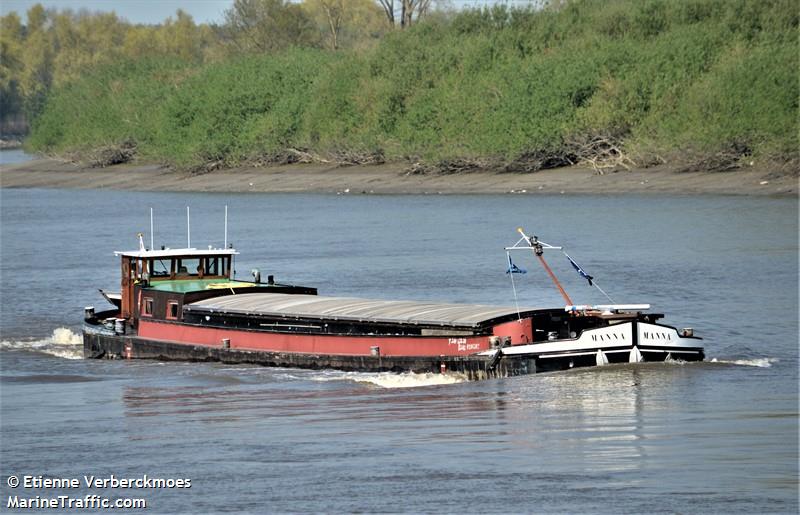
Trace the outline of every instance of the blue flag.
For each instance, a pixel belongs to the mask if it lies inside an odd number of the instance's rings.
[[[520,268],[512,262],[510,255],[510,253],[507,253],[508,263],[508,268],[506,272],[508,274],[518,273],[519,274],[524,274],[528,272],[524,269]]]
[[[587,274],[571,257],[564,253],[568,259],[575,270],[584,278],[588,280],[590,286],[593,285],[593,277]]]

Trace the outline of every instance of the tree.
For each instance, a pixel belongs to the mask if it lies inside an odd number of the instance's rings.
[[[315,0],[321,7],[326,17],[330,31],[331,43],[332,50],[338,50],[338,40],[342,22],[343,15],[345,10],[343,0]]]
[[[43,31],[45,28],[45,24],[47,20],[47,14],[44,8],[41,4],[37,3],[27,11],[27,28],[28,32]]]
[[[50,12],[50,27],[47,32],[53,54],[52,80],[56,86],[79,78],[86,70],[99,64],[110,62],[120,57],[126,34],[129,25],[117,17],[115,13],[93,13],[83,10],[76,14],[68,10],[58,13]]]
[[[291,46],[319,46],[319,35],[310,18],[299,5],[292,3],[287,0],[235,0],[233,6],[225,12],[225,36],[239,51],[264,53],[278,51]]]
[[[25,113],[28,119],[32,119],[43,109],[46,96],[52,82],[52,71],[53,51],[52,44],[46,32],[47,13],[40,4],[36,4],[27,11],[28,24],[26,37],[21,56],[23,67],[20,78],[20,90],[24,100]]]
[[[367,44],[371,44],[386,32],[386,26],[385,17],[382,10],[374,0],[305,0],[301,5],[315,24],[319,33],[326,34],[327,46],[332,49],[353,48]]]
[[[123,55],[135,59],[140,59],[157,55],[160,53],[157,35],[159,28],[146,25],[137,25],[129,28],[125,33],[122,51]]]
[[[0,121],[6,121],[18,117],[22,103],[19,80],[23,66],[22,56],[23,30],[20,18],[16,13],[12,12],[0,19]]]
[[[203,55],[202,51],[201,34],[194,22],[193,18],[189,14],[182,10],[178,9],[175,16],[175,20],[169,17],[158,30],[159,50],[162,55],[167,55],[176,56],[187,61],[200,61]]]
[[[112,12],[91,12],[85,8],[76,12],[72,10],[45,9],[41,4],[34,4],[26,12],[27,26],[23,26],[20,16],[14,12],[0,18],[0,126],[0,130],[7,130],[12,124],[26,126],[25,119],[33,120],[41,110],[51,89],[79,79],[90,69],[126,58],[138,59],[151,57],[168,56],[195,63],[221,57],[226,48],[221,45],[221,28],[195,24],[191,16],[181,10],[160,25],[132,25]],[[298,6],[288,6],[288,15],[280,19],[304,16]],[[292,35],[296,30],[297,24],[284,23],[282,34]],[[274,0],[267,2],[282,7],[289,2]]]
[[[395,26],[398,15],[397,10],[399,7],[399,20],[401,28],[411,27],[412,23],[424,16],[427,12],[431,4],[431,0],[378,0],[391,26]]]

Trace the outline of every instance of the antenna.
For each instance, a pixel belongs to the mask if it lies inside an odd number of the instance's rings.
[[[224,243],[223,248],[227,248],[227,244],[228,224],[228,207],[229,206],[225,205],[224,226]]]
[[[154,234],[153,213],[153,209],[151,206],[150,211],[150,236],[151,244],[150,249],[154,251]]]
[[[191,248],[190,223],[190,209],[188,205],[186,209],[187,215],[187,248]]]

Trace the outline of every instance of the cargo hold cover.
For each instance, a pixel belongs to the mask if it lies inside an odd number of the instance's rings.
[[[184,305],[184,311],[191,313],[224,313],[296,319],[313,319],[400,324],[469,327],[478,327],[493,319],[512,317],[517,317],[517,308],[482,305],[451,304],[410,301],[395,301],[293,294],[259,293],[248,293],[213,298]],[[532,308],[520,308],[523,313],[537,310]]]

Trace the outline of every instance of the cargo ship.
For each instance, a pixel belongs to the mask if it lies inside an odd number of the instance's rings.
[[[222,248],[146,249],[141,233],[137,250],[114,252],[120,258],[121,288],[119,294],[102,292],[114,308],[98,312],[92,307],[85,308],[83,336],[85,358],[179,360],[258,364],[267,366],[378,372],[460,373],[473,380],[617,363],[704,359],[704,352],[691,328],[679,329],[659,322],[664,315],[650,312],[647,304],[576,305],[572,302],[543,258],[544,250],[558,249],[518,231],[524,236],[515,245],[506,248],[512,285],[514,274],[524,272],[511,261],[511,251],[526,250],[539,259],[565,299],[565,306],[546,308],[520,306],[517,301],[511,307],[319,296],[316,288],[276,282],[271,274],[263,281],[260,272],[254,269],[251,280],[235,279],[232,264],[238,252],[227,244]],[[592,279],[570,259],[573,265],[592,285]]]

